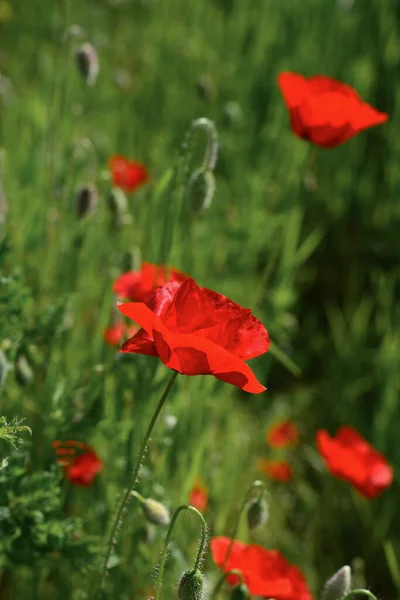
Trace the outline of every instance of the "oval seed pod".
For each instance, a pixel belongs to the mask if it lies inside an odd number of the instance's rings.
[[[196,214],[199,214],[209,207],[211,203],[215,190],[215,178],[212,171],[201,168],[194,171],[189,180],[188,185],[188,196],[191,210]]]
[[[97,187],[93,184],[85,184],[80,187],[77,192],[76,197],[76,211],[78,218],[83,218],[88,214],[94,211],[98,203],[98,194]]]
[[[206,584],[204,575],[197,569],[196,571],[186,570],[183,574],[180,580],[178,588],[178,596],[179,600],[203,600],[204,598],[206,588]]]
[[[233,587],[231,594],[231,600],[250,600],[251,596],[248,588],[246,584],[242,583],[244,584],[239,584]]]
[[[94,85],[99,72],[99,63],[97,51],[91,43],[86,42],[77,49],[75,53],[75,59],[78,70],[81,74],[89,86]]]
[[[351,589],[351,570],[349,566],[344,566],[339,570],[326,582],[322,593],[321,600],[342,600],[345,596],[349,594]]]
[[[157,525],[162,525],[167,526],[170,522],[170,515],[168,509],[161,503],[153,499],[149,498],[142,502],[142,508],[146,518],[148,521]]]
[[[114,188],[110,190],[107,201],[108,206],[111,214],[112,220],[112,224],[114,227],[119,228],[123,226],[125,221],[124,220],[128,207],[128,203],[127,198],[124,192],[119,188]]]
[[[247,514],[247,518],[249,529],[252,530],[258,527],[263,525],[267,522],[269,514],[268,510],[268,506],[266,500],[262,497],[256,499],[252,501],[248,509]]]

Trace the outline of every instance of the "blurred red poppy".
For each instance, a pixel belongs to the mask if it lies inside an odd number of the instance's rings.
[[[355,90],[346,84],[324,75],[318,75],[307,78],[299,74],[291,72],[283,72],[278,75],[277,81],[286,106],[289,112],[292,130],[298,137],[308,140],[321,147],[335,147],[345,142],[363,130],[383,123],[388,120],[388,114],[379,111],[363,101]]]
[[[393,478],[393,470],[387,459],[363,438],[358,431],[350,426],[343,426],[337,431],[336,436],[330,437],[327,431],[319,430],[316,436],[317,448],[324,460],[330,473],[339,478],[347,481],[365,497],[370,499],[378,497],[382,492],[392,484]]]
[[[149,173],[147,167],[140,162],[131,160],[119,155],[115,155],[110,158],[109,163],[109,167],[111,172],[113,185],[120,188],[128,193],[134,191],[149,180]]]
[[[289,420],[284,420],[276,423],[270,427],[265,438],[270,446],[276,448],[281,448],[292,445],[296,445],[299,440],[299,430],[296,424]]]
[[[64,476],[74,485],[82,487],[89,487],[93,482],[96,476],[103,469],[103,463],[92,447],[83,442],[72,440],[62,441],[56,440],[52,445],[55,451],[57,458],[57,462],[64,467]]]
[[[208,488],[201,483],[200,479],[197,478],[189,496],[189,504],[201,512],[204,512],[207,506],[208,502]]]
[[[257,462],[257,467],[268,479],[277,481],[286,482],[290,481],[293,477],[293,470],[290,464],[285,461],[281,460],[272,460],[260,458]]]
[[[267,598],[273,598],[277,600],[311,600],[312,596],[302,573],[297,567],[292,566],[278,550],[268,550],[258,545],[253,544],[247,545],[238,541],[234,541],[227,560],[226,556],[231,540],[226,537],[216,537],[211,539],[210,547],[214,562],[226,572],[232,569],[240,570],[251,594]],[[238,583],[238,576],[230,575],[227,579],[232,586]]]
[[[111,346],[119,346],[122,342],[124,338],[125,334],[126,328],[125,324],[121,321],[122,322],[117,322],[110,326],[105,329],[103,336],[104,340]]]
[[[266,353],[269,347],[269,336],[263,324],[251,314],[251,310],[243,308],[226,297],[206,288],[199,287],[194,280],[189,278],[182,282],[173,281],[155,289],[147,305],[143,303],[127,303],[119,305],[119,310],[142,327],[136,335],[122,345],[121,352],[127,352],[158,356],[167,367],[185,375],[211,375],[251,393],[261,393],[266,389],[256,378],[254,374],[244,361]]]
[[[142,302],[146,303],[149,299],[154,289],[159,286],[170,281],[182,281],[188,277],[185,274],[172,267],[167,269],[164,265],[158,265],[146,262],[143,262],[140,269],[136,271],[131,271],[124,273],[115,279],[113,286],[113,290],[119,298],[129,300]]]
[[[131,337],[136,334],[139,329],[137,326],[128,326],[122,321],[117,321],[110,326],[106,328],[103,334],[103,338],[109,345],[114,346],[118,346],[126,339]]]

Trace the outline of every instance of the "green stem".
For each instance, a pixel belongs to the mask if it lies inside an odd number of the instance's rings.
[[[241,571],[237,569],[232,569],[222,574],[214,588],[214,589],[210,598],[210,600],[215,600],[226,578],[230,575],[236,575],[238,576],[240,580],[240,584],[244,584],[244,580],[243,575]]]
[[[195,508],[189,505],[181,505],[175,510],[170,523],[165,539],[161,555],[160,564],[158,571],[158,575],[156,584],[156,588],[154,596],[154,600],[159,600],[162,583],[162,581],[169,544],[173,529],[175,525],[178,515],[184,510],[188,510],[194,513],[200,521],[202,530],[201,533],[201,537],[195,562],[193,568],[193,572],[198,570],[204,551],[207,538],[207,526],[203,515]]]
[[[343,600],[352,600],[352,598],[356,595],[363,595],[367,596],[371,600],[377,600],[376,596],[369,591],[370,590],[362,589],[355,589],[357,590],[353,590],[348,594],[347,594]]]
[[[265,484],[257,479],[251,486],[248,490],[241,506],[238,513],[234,528],[230,537],[230,542],[225,555],[224,561],[222,566],[222,570],[225,570],[226,565],[228,561],[238,530],[240,521],[244,511],[255,489],[259,490],[261,495],[265,488]]]
[[[107,567],[113,546],[121,524],[123,514],[125,511],[130,498],[135,489],[138,479],[139,473],[145,457],[149,440],[158,417],[166,400],[178,374],[175,370],[172,375],[160,399],[149,424],[141,445],[138,458],[130,483],[126,489],[119,504],[118,508],[108,539],[106,553],[104,558],[98,591],[103,588],[107,571]]]

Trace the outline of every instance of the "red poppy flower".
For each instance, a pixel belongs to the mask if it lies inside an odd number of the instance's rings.
[[[269,345],[269,336],[263,324],[251,314],[251,310],[243,308],[222,295],[208,289],[199,287],[193,279],[187,279],[182,283],[173,281],[155,289],[147,305],[143,303],[127,303],[119,305],[119,310],[126,316],[138,323],[142,329],[122,346],[120,351],[158,356],[167,367],[184,375],[211,375],[251,393],[262,393],[266,388],[258,382],[254,374],[244,361],[267,352]]]
[[[275,448],[284,448],[284,447],[297,444],[299,440],[299,430],[296,424],[289,420],[281,421],[277,423],[270,427],[267,433],[266,438],[269,445]]]
[[[140,162],[130,160],[120,155],[117,155],[110,158],[109,163],[109,167],[111,172],[113,185],[120,188],[128,193],[134,191],[149,180],[149,172],[145,165]]]
[[[103,336],[104,340],[111,346],[119,346],[122,342],[124,338],[125,334],[126,328],[125,324],[121,321],[122,322],[117,322],[110,326],[105,329]]]
[[[287,482],[292,480],[293,476],[293,469],[290,464],[285,461],[264,459],[258,459],[257,466],[258,468],[268,479],[283,482]]]
[[[324,75],[318,75],[308,78],[294,72],[283,72],[278,75],[278,84],[286,106],[289,112],[292,130],[298,137],[308,140],[321,147],[336,147],[356,135],[363,130],[383,123],[388,120],[388,114],[380,112],[362,100],[356,91],[346,84]]]
[[[330,437],[327,431],[319,430],[316,435],[317,447],[326,464],[328,469],[334,476],[347,481],[365,497],[370,499],[378,497],[382,492],[392,484],[393,478],[393,469],[384,456],[380,453],[361,436],[358,431],[349,426],[343,426],[338,431],[335,437]]]
[[[123,274],[116,278],[113,285],[113,290],[119,298],[129,300],[142,302],[146,303],[150,298],[152,292],[156,287],[160,286],[169,281],[184,281],[188,276],[174,268],[167,268],[163,265],[157,265],[147,262],[143,262],[139,271],[130,271]]]
[[[231,541],[228,537],[216,537],[211,539],[210,547],[214,562],[226,572],[232,569],[240,570],[251,594],[267,598],[273,598],[277,600],[311,600],[312,597],[304,577],[299,569],[291,565],[278,550],[268,550],[258,545],[252,544],[248,545],[235,540],[224,567],[227,552]],[[238,576],[230,575],[227,579],[232,586],[238,583]]]
[[[73,485],[84,487],[89,487],[93,482],[96,476],[103,469],[103,463],[92,447],[82,442],[71,440],[66,441],[55,441],[52,445],[55,450],[57,458],[57,462],[64,467],[64,475]]]
[[[203,485],[199,479],[196,479],[195,484],[192,489],[189,498],[189,504],[194,507],[201,512],[204,512],[207,506],[208,502],[208,491],[207,487]]]

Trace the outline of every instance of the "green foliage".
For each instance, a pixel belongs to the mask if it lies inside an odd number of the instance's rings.
[[[0,419],[0,439],[5,441],[12,445],[15,449],[21,447],[23,443],[23,438],[19,436],[24,432],[28,431],[31,435],[32,433],[31,429],[26,425],[22,425],[23,420],[19,420],[15,418],[8,424],[6,417],[2,416]]]

